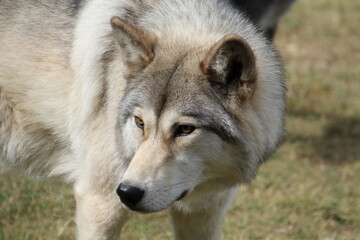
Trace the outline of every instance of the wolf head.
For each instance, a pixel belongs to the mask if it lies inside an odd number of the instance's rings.
[[[275,149],[283,135],[283,126],[285,103],[282,67],[272,48],[263,41],[261,47],[250,45],[248,41],[235,34],[197,37],[190,41],[186,38],[173,38],[170,33],[159,36],[140,27],[129,24],[115,16],[111,21],[118,51],[125,64],[127,85],[120,105],[118,123],[118,141],[128,164],[127,170],[117,191],[123,203],[134,211],[150,212],[163,210],[186,196],[185,201],[226,189],[240,183],[249,182],[253,177],[259,165]]]

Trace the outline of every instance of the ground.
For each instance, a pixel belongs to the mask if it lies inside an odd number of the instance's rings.
[[[353,240],[360,239],[360,186],[360,133],[360,13],[360,0],[299,0],[282,20],[274,42],[283,56],[287,71],[288,97],[287,138],[279,150],[260,170],[257,178],[248,186],[242,187],[223,224],[224,240]],[[70,187],[52,183],[46,183],[16,175],[2,175],[0,179],[0,240],[25,239],[72,239],[75,231],[73,216],[75,206]],[[129,240],[172,239],[170,223],[165,213],[137,216],[127,224],[124,230],[123,238]]]

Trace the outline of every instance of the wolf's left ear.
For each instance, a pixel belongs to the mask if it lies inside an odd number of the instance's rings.
[[[226,36],[215,44],[213,46],[206,55],[200,66],[203,73],[207,76],[212,85],[219,86],[218,89],[226,95],[235,96],[241,101],[245,101],[251,97],[255,89],[256,77],[256,66],[254,54],[247,42],[242,38],[236,35],[230,35]]]
[[[133,25],[124,21],[118,17],[112,17],[111,23],[115,37],[121,48],[126,59],[126,63],[131,69],[135,71],[144,69],[147,65],[151,63],[155,56],[154,50],[157,40],[156,36],[152,33],[148,31],[141,27]]]

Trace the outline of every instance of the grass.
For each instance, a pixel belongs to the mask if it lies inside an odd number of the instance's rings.
[[[223,227],[225,240],[289,240],[353,240],[360,239],[360,186],[360,133],[360,46],[359,42],[360,0],[302,0],[297,2],[282,21],[276,37],[275,43],[283,56],[288,73],[288,96],[287,139],[276,154],[260,169],[257,179],[250,185],[241,188],[236,199],[225,220]],[[16,175],[2,175],[0,179],[0,240],[25,239],[73,239],[75,228],[73,216],[75,206],[70,187],[42,182]],[[134,217],[125,227],[122,239],[172,239],[171,228],[165,213]]]

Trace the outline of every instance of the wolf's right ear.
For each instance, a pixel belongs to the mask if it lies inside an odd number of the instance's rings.
[[[225,96],[229,96],[238,99],[243,103],[252,96],[256,85],[256,76],[257,78],[255,57],[252,50],[246,41],[237,35],[232,34],[225,37],[214,44],[206,55],[200,66],[202,71],[208,78],[212,85],[219,86],[219,89],[223,92]]]
[[[147,65],[151,63],[155,56],[154,50],[157,40],[156,36],[152,33],[139,26],[135,26],[129,23],[127,23],[118,17],[112,17],[111,24],[113,29],[114,35],[121,48],[126,59],[126,63],[129,68],[133,71],[138,71],[144,69]]]

